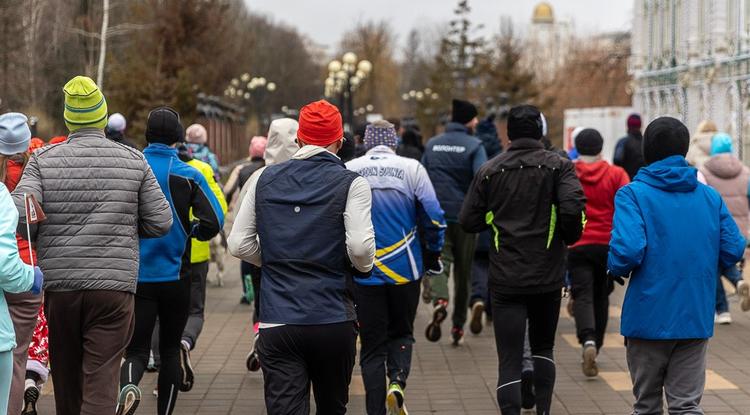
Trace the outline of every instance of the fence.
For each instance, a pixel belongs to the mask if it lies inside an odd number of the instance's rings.
[[[235,105],[223,101],[218,97],[199,94],[197,106],[197,122],[201,124],[207,129],[210,146],[219,159],[220,165],[228,165],[240,159],[247,157],[247,150],[251,139],[246,132],[246,120],[244,109]]]

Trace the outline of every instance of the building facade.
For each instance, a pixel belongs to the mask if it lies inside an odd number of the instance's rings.
[[[667,115],[682,119],[693,134],[701,120],[713,120],[719,129],[728,133],[740,144],[736,147],[740,156],[746,163],[750,161],[750,0],[635,0],[633,28],[631,41],[632,51],[629,70],[633,78],[631,86],[634,107],[641,112],[647,121],[659,116]]]

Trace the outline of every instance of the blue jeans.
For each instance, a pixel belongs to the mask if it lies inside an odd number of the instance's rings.
[[[716,296],[716,312],[721,313],[729,311],[729,307],[725,291],[722,284],[721,277],[722,275],[730,281],[735,287],[743,279],[739,268],[735,265],[734,265],[720,272],[717,283]]]

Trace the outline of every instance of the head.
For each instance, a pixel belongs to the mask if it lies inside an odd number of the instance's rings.
[[[406,128],[403,133],[401,137],[402,137],[402,143],[406,145],[421,148],[423,144],[422,141],[422,136],[417,128]]]
[[[92,79],[84,76],[77,76],[67,82],[63,89],[65,105],[64,114],[65,123],[71,133],[83,128],[94,128],[103,130],[107,124],[107,103],[102,93]]]
[[[587,128],[580,131],[575,138],[575,148],[580,156],[600,159],[603,146],[603,139],[601,135],[597,130],[591,128]]]
[[[709,133],[718,132],[718,129],[715,123],[711,120],[703,120],[698,124],[697,129],[697,133]]]
[[[107,130],[115,132],[123,133],[125,131],[127,123],[125,117],[119,113],[115,113],[108,117]]]
[[[642,121],[640,115],[636,113],[633,113],[628,116],[626,123],[627,127],[627,131],[632,132],[632,131],[636,131],[640,132],[642,125]]]
[[[258,159],[263,158],[268,141],[266,137],[262,136],[254,136],[251,140],[248,151],[249,151],[249,157],[252,159]]]
[[[478,122],[477,116],[478,112],[475,106],[471,102],[456,99],[452,99],[452,106],[451,121],[465,126],[471,130],[473,130]]]
[[[364,145],[368,150],[374,147],[383,145],[395,149],[398,145],[398,139],[394,125],[385,120],[378,120],[367,126],[364,137]]]
[[[185,134],[181,123],[179,115],[176,110],[166,106],[162,106],[155,109],[149,113],[145,134],[147,142],[150,144],[158,143],[170,146],[174,146],[183,141]]]
[[[31,132],[28,125],[28,121],[26,116],[20,113],[11,112],[0,115],[0,182],[4,182],[6,178],[6,158],[15,157],[19,157],[24,164],[28,159],[28,150],[31,138]]]
[[[535,107],[531,105],[522,105],[511,108],[508,117],[507,130],[508,136],[511,141],[522,138],[542,139],[543,133],[543,124],[540,111]]]
[[[340,150],[343,144],[344,136],[342,117],[337,107],[324,100],[320,100],[306,105],[300,110],[299,128],[297,132],[297,140],[300,147],[307,145],[313,145],[323,147],[335,154]]]
[[[188,143],[198,144],[205,145],[208,139],[207,134],[206,128],[202,125],[197,123],[189,126],[185,133],[185,141]]]
[[[269,128],[268,141],[265,150],[264,157],[266,165],[277,164],[289,160],[299,148],[295,140],[297,135],[299,125],[297,121],[291,118],[283,118],[272,121]]]
[[[723,154],[728,153],[732,153],[733,149],[733,142],[731,136],[722,132],[720,132],[713,135],[711,143],[711,155]]]
[[[646,128],[643,139],[643,155],[647,164],[651,164],[671,156],[679,155],[684,157],[688,152],[690,138],[688,128],[680,121],[671,117],[659,117],[651,122]]]

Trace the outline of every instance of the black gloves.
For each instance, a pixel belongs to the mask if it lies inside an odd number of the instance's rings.
[[[443,264],[440,258],[441,253],[425,250],[423,253],[423,266],[426,274],[433,275],[437,275],[443,272]]]
[[[631,277],[630,276],[630,274],[623,276],[613,275],[608,269],[607,274],[612,281],[622,286],[624,286],[625,280],[623,279]]]

